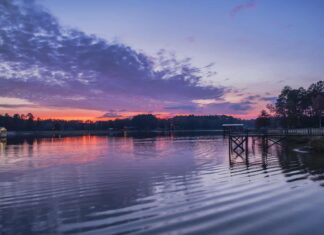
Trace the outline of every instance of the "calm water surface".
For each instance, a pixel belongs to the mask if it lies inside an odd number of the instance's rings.
[[[296,152],[276,146],[271,147],[267,153],[263,153],[257,142],[254,148],[250,150],[248,163],[239,156],[232,156],[230,162],[228,151],[228,140],[221,137],[210,136],[192,137],[161,137],[147,138],[86,136],[78,137],[35,139],[26,141],[12,140],[0,144],[0,234],[174,234],[258,234],[324,234],[324,156]]]

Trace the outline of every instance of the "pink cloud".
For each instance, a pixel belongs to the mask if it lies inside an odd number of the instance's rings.
[[[230,15],[231,17],[235,17],[235,15],[244,10],[253,9],[256,7],[256,2],[257,1],[253,0],[251,1],[237,5],[230,10]]]

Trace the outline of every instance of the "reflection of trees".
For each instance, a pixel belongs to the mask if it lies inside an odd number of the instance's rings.
[[[284,175],[288,178],[294,176],[294,179],[288,179],[291,181],[302,179],[309,179],[313,181],[319,181],[324,180],[324,160],[322,154],[314,152],[306,152],[310,149],[300,149],[299,151],[297,147],[294,151],[292,148],[287,147],[278,149],[276,154],[279,158],[279,164],[283,171]],[[321,186],[324,186],[322,183]]]

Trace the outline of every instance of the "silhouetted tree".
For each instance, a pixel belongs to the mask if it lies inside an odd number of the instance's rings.
[[[324,81],[320,81],[316,83],[311,85],[308,89],[308,98],[311,104],[310,109],[311,114],[319,121],[319,125],[321,128],[321,117],[323,116],[324,110]]]
[[[135,129],[141,130],[141,129],[145,130],[149,130],[156,129],[157,128],[158,120],[154,115],[150,114],[140,114],[142,115],[137,115],[132,118],[132,124]]]
[[[297,89],[293,89],[288,86],[284,87],[277,99],[275,105],[268,105],[267,107],[270,111],[274,113],[277,119],[281,120],[281,124],[285,127],[296,127],[317,126],[318,120],[320,123],[324,110],[324,81],[320,81],[311,85],[307,90],[301,87]]]
[[[35,129],[34,128],[34,117],[32,113],[28,113],[26,116],[27,121],[26,124],[26,126],[27,124],[26,129],[31,130]]]
[[[256,120],[256,124],[255,122],[256,128],[266,128],[270,126],[271,122],[271,116],[266,110],[262,110],[260,114]]]

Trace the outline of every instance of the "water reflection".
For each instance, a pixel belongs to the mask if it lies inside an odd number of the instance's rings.
[[[247,155],[229,157],[228,140],[215,136],[172,136],[166,137],[152,136],[143,138],[125,137],[83,136],[83,137],[8,139],[7,143],[2,143],[0,149],[0,234],[121,234],[129,233],[152,234],[164,234],[174,232],[178,234],[214,234],[219,231],[223,234],[280,234],[302,234],[312,228],[312,234],[322,234],[321,218],[324,214],[319,208],[324,206],[322,183],[324,170],[323,156],[297,153],[281,146],[273,146],[265,151],[257,139]],[[282,224],[282,219],[296,221],[300,224]],[[305,221],[304,216],[317,215],[313,221]],[[287,212],[294,204],[294,210]]]

